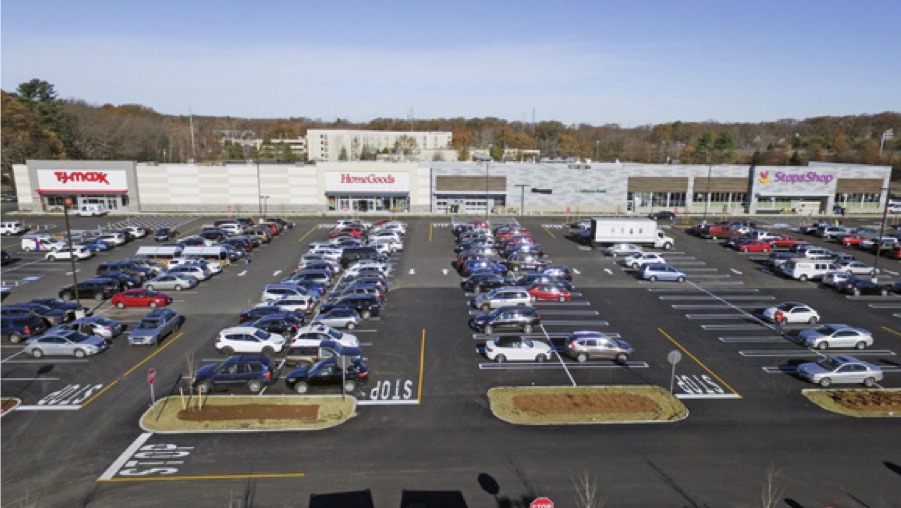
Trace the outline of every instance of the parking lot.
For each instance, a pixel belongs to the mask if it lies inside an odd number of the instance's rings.
[[[253,252],[251,264],[237,263],[193,289],[173,293],[172,308],[186,317],[185,326],[158,346],[130,347],[122,335],[104,353],[88,358],[32,358],[22,354],[22,345],[2,342],[2,396],[22,399],[22,406],[2,418],[3,503],[30,498],[40,505],[120,506],[132,499],[151,499],[146,505],[171,503],[213,507],[250,496],[258,506],[303,506],[310,494],[370,489],[378,506],[397,506],[403,490],[460,491],[470,506],[519,506],[539,493],[571,506],[573,477],[589,470],[611,506],[754,505],[770,464],[777,466],[788,498],[800,506],[848,505],[849,498],[868,506],[892,506],[901,496],[901,461],[896,448],[897,425],[889,419],[855,419],[827,413],[800,396],[803,389],[817,388],[795,376],[796,365],[822,355],[793,339],[806,325],[788,325],[784,336],[760,316],[760,310],[785,301],[803,301],[818,311],[824,323],[845,323],[872,331],[876,343],[865,350],[833,350],[878,364],[886,374],[880,387],[901,388],[901,296],[843,296],[812,281],[801,282],[776,275],[764,264],[765,254],[741,253],[684,233],[681,226],[667,228],[677,245],[663,256],[688,276],[687,282],[647,282],[598,252],[568,239],[562,219],[530,217],[519,219],[541,243],[552,263],[573,268],[573,299],[567,302],[536,302],[542,325],[524,336],[560,350],[571,331],[594,330],[628,341],[636,351],[626,364],[597,360],[581,363],[557,354],[550,362],[491,362],[480,353],[487,336],[470,329],[466,321],[475,314],[453,268],[452,221],[441,219],[410,219],[405,250],[390,257],[394,266],[383,311],[354,329],[371,369],[369,383],[357,392],[359,415],[338,428],[315,433],[162,435],[142,432],[136,422],[151,402],[147,371],[156,371],[155,396],[177,395],[198,366],[222,360],[212,342],[220,328],[237,325],[239,313],[259,303],[261,288],[290,274],[309,243],[326,239],[333,220],[301,218],[294,227]],[[671,387],[692,413],[684,423],[527,429],[505,424],[492,417],[485,393],[494,386],[631,385],[637,383]],[[22,252],[16,238],[3,237],[2,245],[16,260],[3,269],[3,283],[13,289],[5,304],[55,294],[73,279],[69,262],[47,262],[42,252]],[[187,234],[212,220],[198,217],[136,217],[115,225],[171,226]],[[101,261],[131,257],[139,246],[154,244],[146,238],[78,262],[76,277],[90,276]],[[90,301],[92,312],[133,326],[149,310]],[[898,260],[879,259],[881,282],[901,280]],[[72,218],[72,230],[91,231],[116,220]],[[54,233],[64,229],[61,217],[43,217],[28,221]],[[805,236],[810,242],[851,253],[871,264],[872,255]],[[762,227],[790,234],[799,222],[761,221]],[[291,394],[281,380],[264,394]],[[673,350],[682,354],[674,369],[666,358]],[[486,475],[498,485],[497,493],[486,487]]]

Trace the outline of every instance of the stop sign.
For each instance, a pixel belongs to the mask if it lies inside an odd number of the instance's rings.
[[[148,370],[147,379],[148,384],[154,384],[156,376],[156,370],[152,368]]]
[[[545,497],[539,497],[532,501],[529,508],[553,508],[554,504],[549,498]]]

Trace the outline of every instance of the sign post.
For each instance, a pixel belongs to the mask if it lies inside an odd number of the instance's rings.
[[[150,387],[151,397],[152,403],[152,407],[154,407],[154,415],[157,416],[155,405],[155,400],[154,385],[156,377],[156,370],[152,368],[148,370],[147,377],[147,381]]]
[[[675,367],[677,363],[681,360],[682,356],[681,352],[678,350],[672,350],[667,356],[668,362],[672,364],[671,381],[670,392],[673,393],[674,386],[675,372]]]

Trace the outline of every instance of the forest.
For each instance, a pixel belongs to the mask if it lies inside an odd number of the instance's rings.
[[[761,123],[675,122],[627,128],[614,124],[597,126],[586,124],[565,125],[554,120],[529,123],[494,118],[400,119],[378,118],[365,123],[353,123],[340,119],[329,122],[300,117],[261,119],[160,114],[142,105],[92,105],[80,100],[62,100],[52,84],[35,78],[18,86],[14,93],[0,90],[2,122],[2,174],[5,185],[10,182],[12,165],[31,160],[119,160],[208,163],[241,160],[273,160],[295,162],[291,153],[248,151],[229,141],[229,133],[244,133],[263,140],[264,150],[271,140],[305,137],[308,129],[348,129],[402,131],[452,131],[454,147],[460,160],[468,160],[472,151],[489,149],[491,157],[501,161],[505,148],[540,150],[541,156],[644,163],[673,163],[787,165],[806,165],[808,161],[846,162],[893,166],[892,179],[901,178],[901,134],[901,112],[775,120]]]

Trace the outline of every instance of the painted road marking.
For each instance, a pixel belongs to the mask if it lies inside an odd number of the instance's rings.
[[[479,370],[530,370],[534,369],[543,370],[558,369],[563,368],[559,363],[550,361],[548,362],[505,362],[501,363],[493,362],[484,362],[479,364]],[[648,368],[649,366],[646,362],[640,361],[630,361],[623,365],[612,363],[588,363],[564,362],[566,368],[573,369],[617,369],[640,368]]]
[[[769,303],[762,303],[754,304],[750,303],[733,305],[727,304],[674,304],[670,306],[674,309],[681,310],[697,310],[708,309],[713,310],[718,309],[741,308],[757,308],[764,305],[769,305]]]
[[[769,329],[768,326],[761,323],[748,323],[746,324],[706,324],[702,325],[702,329],[707,330],[754,330]]]
[[[124,464],[154,433],[147,432],[141,434],[117,459],[97,480],[106,480],[111,478],[121,469]]]
[[[759,350],[739,351],[740,355],[746,357],[793,357],[797,356],[806,357],[820,357],[824,356],[823,351],[804,349],[802,350]],[[855,356],[895,356],[896,352],[889,350],[864,350],[842,349],[830,349],[829,354],[852,354]]]
[[[672,292],[691,292],[688,294],[694,295],[700,292],[711,294],[711,292],[698,288],[687,286],[689,287],[671,288],[649,288],[648,291],[651,292],[667,293]],[[731,293],[758,293],[760,289],[754,288],[737,288],[733,289],[726,289],[718,290],[719,292],[723,292],[727,291]]]
[[[717,338],[724,343],[785,343],[786,341],[785,337],[778,335],[773,335],[771,336],[743,336],[721,337]]]
[[[730,319],[741,318],[745,317],[745,314],[739,313],[730,313],[718,314],[711,313],[707,314],[685,314],[686,319],[696,320],[711,319],[715,320],[722,319]]]
[[[686,355],[709,374],[700,376],[694,375],[675,375],[673,379],[674,384],[680,387],[686,394],[676,394],[677,398],[682,395],[686,398],[741,398],[737,391],[730,386],[697,358],[683,346],[661,328],[657,331],[663,335]],[[731,392],[731,396],[727,393]]]
[[[663,295],[658,298],[661,300],[700,300],[704,301],[745,300],[775,300],[775,296],[727,296],[705,295],[673,295],[671,296]]]

